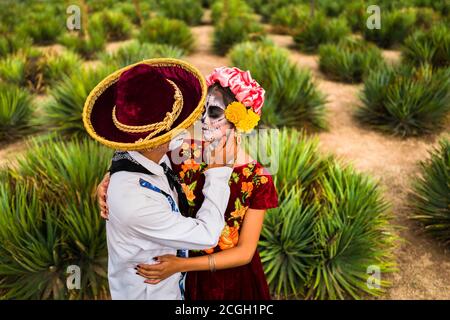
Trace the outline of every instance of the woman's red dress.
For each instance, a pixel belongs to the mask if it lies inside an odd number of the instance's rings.
[[[256,161],[239,167],[235,167],[229,182],[231,194],[225,217],[226,223],[218,244],[215,248],[201,251],[189,251],[190,257],[209,254],[232,248],[238,244],[239,234],[246,212],[249,208],[263,210],[278,207],[277,193],[271,175]],[[186,290],[185,295],[187,300],[267,300],[271,297],[258,252],[256,251],[250,263],[239,267],[214,271],[198,271],[188,272],[186,280]],[[178,165],[172,164],[173,170],[178,173],[190,206],[190,210],[196,211],[200,208],[204,198],[202,192],[204,181],[203,171],[205,167],[204,163],[197,162],[195,159],[200,157],[202,149],[201,145],[184,143],[182,150],[183,156],[189,158]]]

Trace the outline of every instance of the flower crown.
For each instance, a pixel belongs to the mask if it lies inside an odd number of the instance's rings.
[[[260,119],[264,98],[265,91],[251,76],[249,71],[243,71],[235,67],[231,68],[227,67],[221,67],[215,69],[206,79],[207,85],[210,86],[217,82],[223,87],[228,87],[234,95],[238,101],[228,105],[225,111],[225,117],[236,126],[239,131],[248,132],[255,128]]]

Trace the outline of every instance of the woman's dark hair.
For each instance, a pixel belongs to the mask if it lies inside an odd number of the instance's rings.
[[[226,105],[228,105],[233,102],[237,101],[237,100],[232,92],[229,87],[223,87],[218,83],[216,82],[208,88],[208,93],[210,93],[215,90],[218,90],[222,94],[225,106]]]

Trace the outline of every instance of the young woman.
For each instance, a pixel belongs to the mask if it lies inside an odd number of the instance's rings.
[[[155,284],[177,272],[187,272],[185,299],[196,300],[253,300],[266,300],[271,298],[258,252],[257,246],[266,210],[278,206],[278,198],[271,175],[257,161],[253,160],[240,146],[239,134],[249,132],[256,126],[260,116],[264,98],[264,91],[251,77],[249,72],[244,72],[236,68],[221,67],[207,77],[208,91],[205,113],[202,118],[203,138],[210,144],[220,140],[231,131],[237,137],[234,141],[237,154],[233,171],[229,182],[231,193],[225,216],[225,225],[217,246],[203,251],[189,251],[189,258],[182,258],[170,255],[154,257],[159,263],[151,265],[138,265],[137,271],[150,285]],[[204,180],[202,173],[207,166],[202,160],[204,144],[202,142],[190,141],[184,143],[180,151],[184,161],[178,165],[173,163],[172,168],[178,174],[188,201],[189,207],[193,214],[198,210],[203,201],[202,191]],[[104,208],[104,188],[99,187],[99,204]]]

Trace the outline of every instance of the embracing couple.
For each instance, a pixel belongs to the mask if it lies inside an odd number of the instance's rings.
[[[257,248],[266,210],[278,206],[277,193],[271,176],[257,161],[250,158],[241,145],[241,134],[249,133],[257,126],[264,100],[264,89],[246,72],[234,68],[222,67],[216,69],[205,79],[195,67],[183,61],[174,59],[150,59],[116,71],[97,85],[87,99],[83,114],[83,120],[88,133],[99,142],[115,150],[110,169],[97,189],[97,194],[102,216],[106,219],[108,250],[108,277],[112,299],[179,299],[200,300],[211,299],[230,300],[271,299]],[[195,122],[201,119],[201,138],[195,139],[187,137]]]

